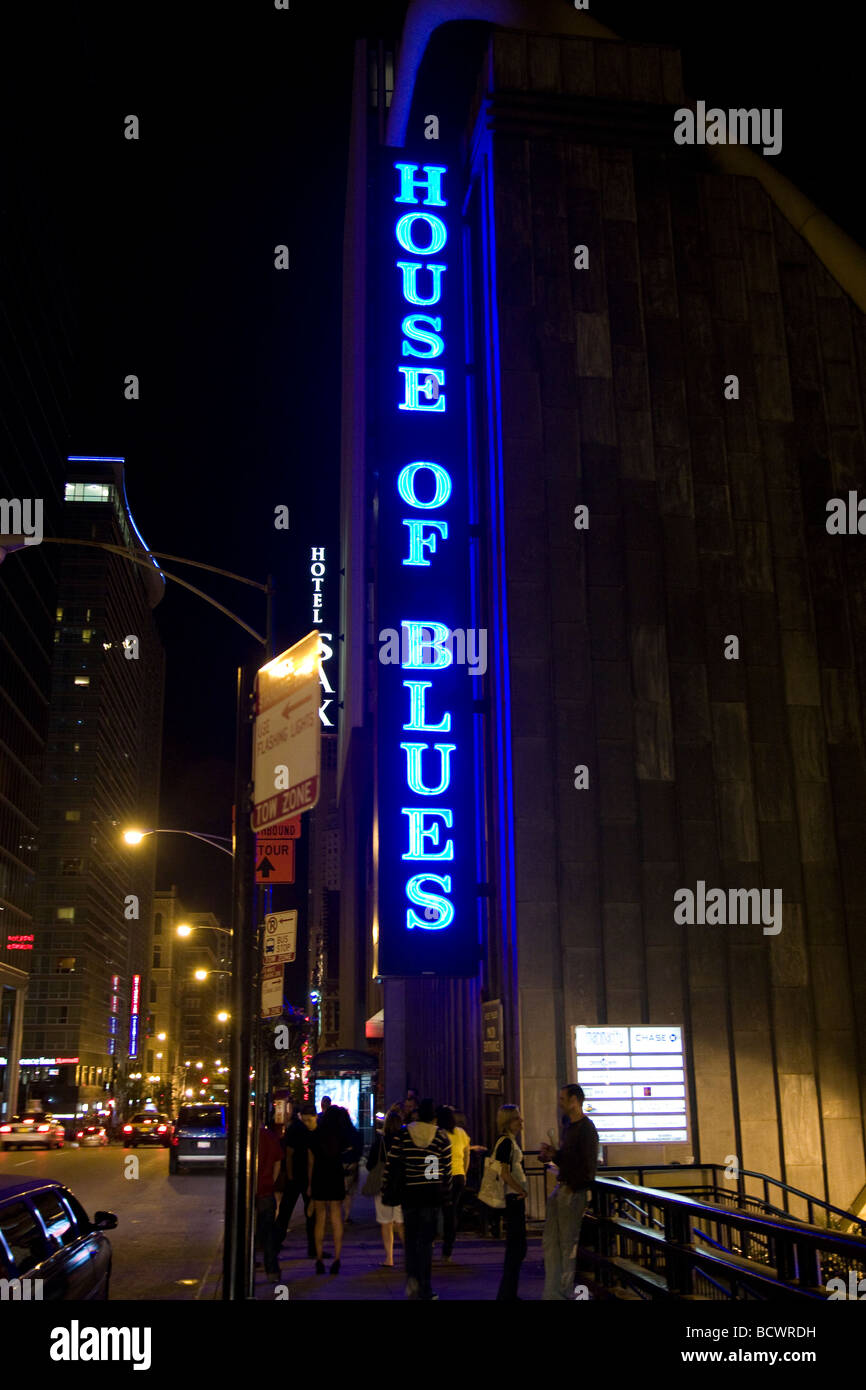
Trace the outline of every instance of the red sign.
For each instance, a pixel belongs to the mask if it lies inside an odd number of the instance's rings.
[[[7,938],[7,950],[34,950],[34,934],[9,934]]]
[[[300,834],[300,816],[288,822],[276,825],[272,829],[260,832],[256,837],[255,870],[255,881],[260,884],[275,883],[295,883],[295,842]]]

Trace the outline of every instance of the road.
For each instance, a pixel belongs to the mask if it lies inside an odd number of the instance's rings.
[[[225,1182],[223,1169],[168,1176],[168,1150],[147,1146],[131,1151],[113,1145],[100,1149],[76,1149],[67,1144],[61,1151],[15,1150],[0,1152],[0,1175],[25,1179],[42,1176],[67,1183],[92,1218],[96,1210],[114,1211],[118,1218],[118,1228],[108,1233],[113,1253],[111,1299],[162,1300],[205,1299],[219,1297]]]

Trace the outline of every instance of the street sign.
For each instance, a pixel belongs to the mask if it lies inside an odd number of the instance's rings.
[[[279,824],[256,836],[255,879],[257,884],[280,883],[295,883],[295,842],[300,832],[300,816],[291,821]]]
[[[312,632],[259,670],[257,676],[253,766],[254,782],[252,828],[258,832],[297,817],[299,813],[313,809],[319,797],[321,724],[318,714],[320,699],[321,638],[319,632]]]
[[[295,909],[265,916],[263,938],[263,955],[265,967],[294,962],[296,955],[298,913]]]
[[[261,982],[261,1011],[262,1017],[273,1017],[282,1013],[283,1005],[283,965],[267,965],[262,969]]]

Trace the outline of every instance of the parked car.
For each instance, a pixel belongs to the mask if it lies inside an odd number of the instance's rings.
[[[80,1147],[94,1147],[107,1145],[109,1141],[107,1131],[103,1126],[91,1125],[75,1131],[75,1138]]]
[[[170,1142],[172,1126],[169,1115],[153,1112],[142,1112],[123,1125],[123,1138],[125,1147],[134,1147],[146,1143],[155,1143],[167,1147]]]
[[[219,1165],[224,1168],[226,1161],[227,1133],[226,1105],[210,1102],[193,1104],[181,1107],[173,1131],[169,1153],[169,1170],[171,1174],[177,1173],[187,1166]]]
[[[110,1243],[103,1232],[117,1226],[117,1217],[109,1212],[97,1211],[92,1222],[79,1201],[64,1184],[44,1179],[21,1180],[11,1177],[0,1177],[0,1277],[5,1281],[21,1281],[18,1286],[4,1283],[4,1298],[50,1301],[108,1299],[112,1256]]]
[[[62,1148],[66,1138],[66,1127],[53,1116],[43,1111],[19,1115],[14,1115],[7,1121],[0,1123],[0,1148],[4,1149],[36,1146],[43,1145],[49,1149]]]

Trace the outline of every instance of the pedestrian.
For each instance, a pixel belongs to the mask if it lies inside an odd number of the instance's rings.
[[[363,1150],[363,1138],[353,1122],[347,1109],[338,1107],[343,1118],[345,1131],[345,1141],[342,1158],[346,1194],[343,1205],[343,1224],[351,1224],[350,1213],[354,1196],[356,1192],[360,1160]]]
[[[579,1085],[570,1084],[560,1088],[559,1107],[570,1121],[561,1146],[555,1151],[550,1143],[541,1144],[539,1152],[543,1163],[555,1163],[559,1171],[559,1180],[547,1203],[543,1240],[545,1271],[544,1300],[573,1300],[574,1273],[581,1226],[587,1198],[587,1190],[595,1179],[599,1141],[596,1126],[583,1112],[584,1091]]]
[[[321,1099],[321,1109],[318,1118],[320,1123],[322,1119],[331,1107],[332,1103],[330,1096],[325,1095]]]
[[[374,1196],[376,1220],[379,1225],[385,1256],[383,1267],[394,1268],[393,1250],[395,1229],[401,1244],[405,1245],[403,1212],[401,1205],[386,1205],[381,1191]],[[367,1169],[370,1173],[379,1162],[385,1159],[402,1127],[402,1108],[399,1103],[391,1106],[385,1118],[383,1130],[375,1134],[367,1159]]]
[[[341,1154],[344,1146],[345,1134],[344,1120],[339,1112],[340,1107],[330,1107],[320,1118],[318,1125],[309,1138],[309,1185],[308,1192],[315,1210],[316,1274],[324,1274],[324,1239],[326,1219],[329,1214],[334,1238],[335,1256],[330,1271],[331,1275],[339,1274],[343,1232],[342,1203],[345,1196],[345,1186]]]
[[[402,1206],[404,1219],[407,1280],[406,1293],[408,1298],[426,1301],[438,1299],[431,1286],[432,1252],[438,1218],[450,1189],[451,1177],[451,1143],[448,1134],[437,1126],[432,1098],[419,1101],[417,1120],[401,1127],[388,1152],[383,1183],[383,1200],[387,1206]]]
[[[309,1132],[316,1128],[316,1111],[313,1103],[306,1103],[297,1108],[282,1138],[283,1160],[283,1191],[275,1225],[277,1248],[281,1247],[286,1238],[289,1225],[298,1197],[302,1199],[307,1231],[307,1254],[314,1259],[316,1254],[314,1233],[315,1219],[308,1211],[309,1200],[307,1194]]]
[[[518,1301],[517,1291],[521,1267],[527,1251],[526,1224],[526,1201],[528,1186],[523,1167],[523,1154],[519,1144],[523,1123],[519,1108],[511,1103],[499,1107],[497,1118],[498,1137],[492,1155],[500,1164],[500,1171],[505,1189],[505,1216],[506,1238],[503,1272],[496,1300]]]
[[[408,1124],[418,1119],[418,1109],[419,1105],[418,1092],[410,1087],[402,1104],[404,1124]]]
[[[282,1151],[278,1135],[273,1127],[264,1125],[260,1128],[259,1135],[256,1192],[256,1239],[261,1250],[266,1276],[274,1283],[279,1282],[281,1275],[278,1260],[278,1247],[275,1236],[276,1201],[274,1190],[282,1165]]]
[[[449,1195],[443,1210],[443,1237],[442,1258],[447,1263],[451,1263],[456,1236],[460,1205],[465,1190],[470,1158],[470,1138],[466,1130],[457,1125],[453,1107],[442,1106],[437,1109],[436,1118],[438,1126],[448,1134],[451,1145],[451,1183]]]

